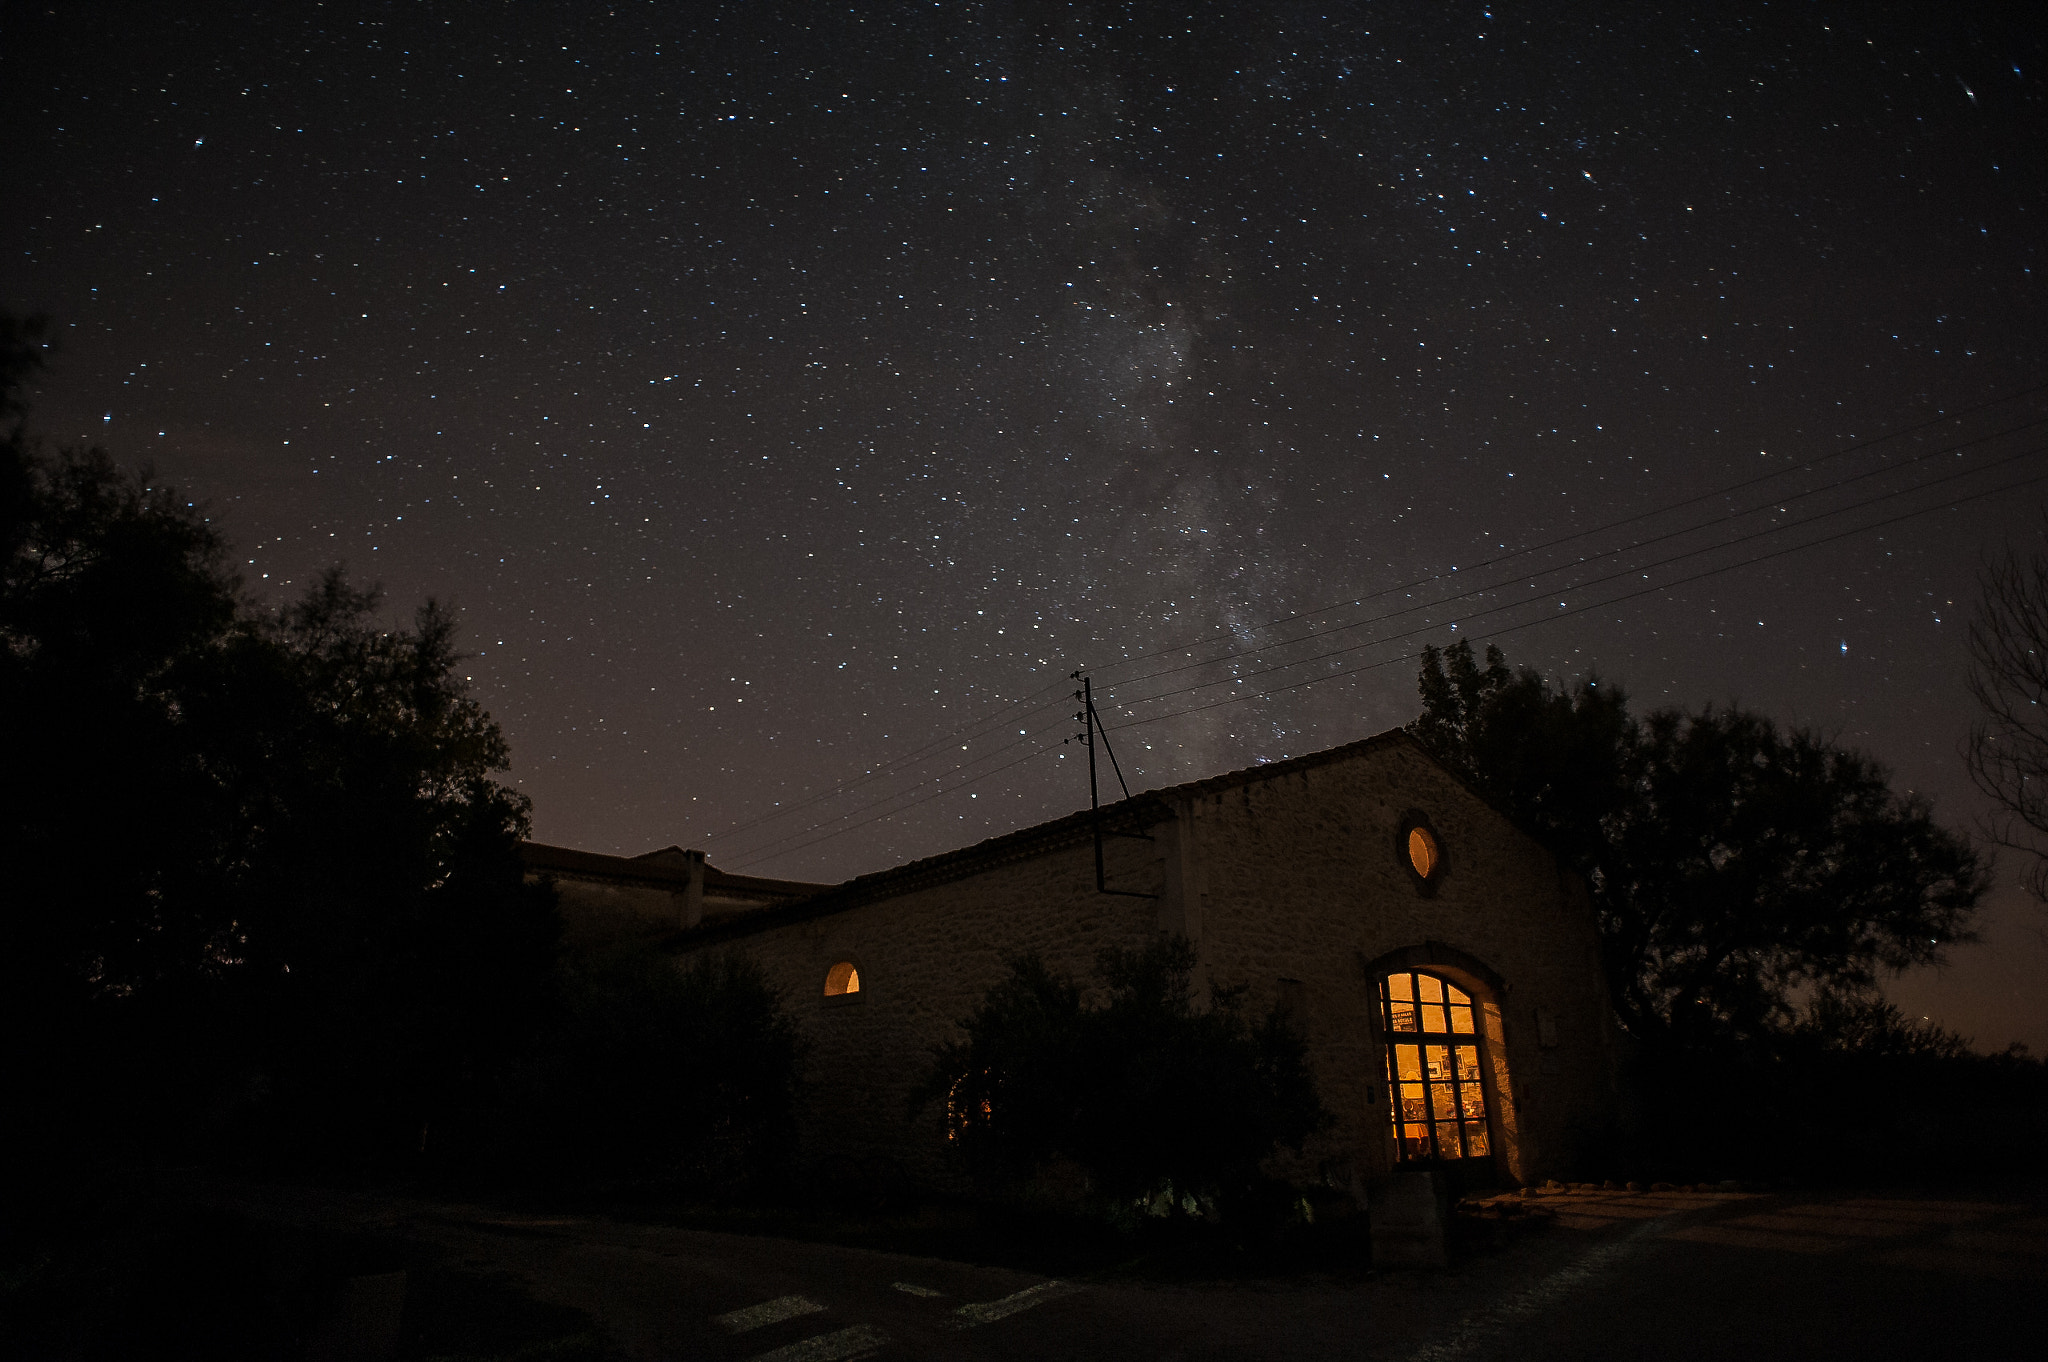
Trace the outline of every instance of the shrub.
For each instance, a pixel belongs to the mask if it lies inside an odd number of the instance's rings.
[[[754,961],[737,953],[700,956],[682,962],[658,948],[635,943],[568,963],[565,970],[563,1021],[539,1066],[533,1126],[517,1139],[515,1158],[539,1173],[583,1181],[628,1179],[664,1182],[695,1192],[738,1190],[780,1166],[792,1148],[797,1081],[802,1055],[800,1036]]]
[[[1799,1025],[1777,1044],[1703,1048],[1645,1047],[1632,1059],[1628,1076],[1635,1132],[1628,1162],[1643,1177],[1690,1181],[1738,1178],[1863,1183],[2025,1176],[2035,1165],[2048,1129],[2048,1065],[2027,1055],[2022,1045],[1992,1056],[1973,1052],[1966,1037],[1910,1019],[1879,998],[1822,994],[1811,1000]]]
[[[1195,951],[1184,939],[1166,937],[1138,951],[1107,950],[1097,958],[1108,1000],[1101,1006],[1085,1005],[1080,987],[1035,956],[1019,957],[963,1026],[967,1038],[940,1048],[917,1098],[919,1106],[942,1101],[948,1138],[980,1179],[1014,1186],[1029,1182],[1063,1160],[1081,1169],[1094,1196],[1126,1210],[1142,1200],[1161,1211],[1237,1205],[1259,1184],[1261,1163],[1283,1146],[1294,1148],[1328,1120],[1307,1067],[1303,1042],[1277,1009],[1256,1021],[1245,1016],[1240,990],[1213,989],[1208,1008],[1197,1006],[1191,985]]]

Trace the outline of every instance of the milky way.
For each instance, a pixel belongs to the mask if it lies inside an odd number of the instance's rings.
[[[1155,785],[1344,742],[1411,717],[1415,650],[1466,636],[1562,677],[1598,669],[1648,705],[1738,700],[1870,749],[1961,822],[1973,812],[1955,751],[1969,719],[1960,646],[1983,554],[2040,533],[2044,373],[2042,45],[2011,7],[1798,5],[688,5],[10,6],[4,67],[10,158],[0,302],[53,315],[63,347],[36,409],[52,436],[92,439],[191,492],[235,541],[248,588],[278,599],[336,559],[407,605],[433,593],[463,610],[477,689],[506,728],[541,839],[610,851],[696,844],[729,869],[833,879],[977,839],[1085,804],[1066,678],[1090,670],[1132,785]],[[2024,986],[1981,954],[1972,997]],[[2015,1030],[2048,1042],[2048,1013]]]

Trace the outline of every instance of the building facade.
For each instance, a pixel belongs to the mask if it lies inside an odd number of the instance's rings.
[[[1458,1165],[1473,1180],[1515,1184],[1564,1175],[1595,1152],[1615,1113],[1614,1039],[1590,904],[1582,885],[1535,842],[1454,778],[1398,730],[1333,750],[1164,789],[829,888],[760,880],[751,905],[678,916],[677,950],[744,950],[763,966],[812,1042],[809,1148],[875,1178],[941,1181],[947,1174],[939,1114],[907,1115],[910,1091],[1016,954],[1031,952],[1080,979],[1092,978],[1097,952],[1176,932],[1196,946],[1199,983],[1243,988],[1253,1010],[1281,1004],[1304,1036],[1322,1100],[1335,1119],[1292,1171],[1358,1187],[1404,1166]],[[713,872],[693,857],[708,903]]]
[[[759,910],[789,904],[828,890],[828,885],[732,875],[707,865],[704,853],[672,846],[634,857],[621,857],[526,841],[519,849],[528,880],[547,879],[557,888],[566,935],[572,948],[627,937],[664,937],[722,923]]]

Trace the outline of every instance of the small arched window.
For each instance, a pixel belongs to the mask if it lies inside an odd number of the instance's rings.
[[[1401,1162],[1410,1163],[1486,1158],[1492,1152],[1483,1077],[1478,1007],[1470,995],[1438,975],[1417,971],[1400,971],[1383,976],[1380,987],[1392,1116]]]
[[[824,987],[824,995],[830,997],[857,994],[861,991],[861,982],[857,968],[849,961],[840,961],[831,966],[827,974]]]

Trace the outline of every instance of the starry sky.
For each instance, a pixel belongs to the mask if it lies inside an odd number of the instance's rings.
[[[1086,668],[1133,790],[1349,742],[1413,717],[1416,651],[1467,637],[1566,680],[1596,670],[1649,706],[1738,701],[1874,752],[1959,827],[1981,814],[1957,756],[1970,716],[1962,642],[1985,554],[2040,542],[2048,463],[2043,40],[2010,4],[1648,4],[393,3],[143,5],[9,1],[0,7],[1,306],[52,315],[63,347],[36,395],[36,422],[54,438],[92,440],[191,494],[229,535],[251,594],[281,600],[332,561],[387,588],[396,617],[430,594],[461,610],[476,690],[507,730],[539,839],[608,852],[700,845],[726,870],[836,880],[1062,814],[1087,803],[1068,675]],[[1896,998],[1997,1048],[2015,1037],[2048,1050],[2048,918],[2005,887],[1950,968],[1899,981]]]

